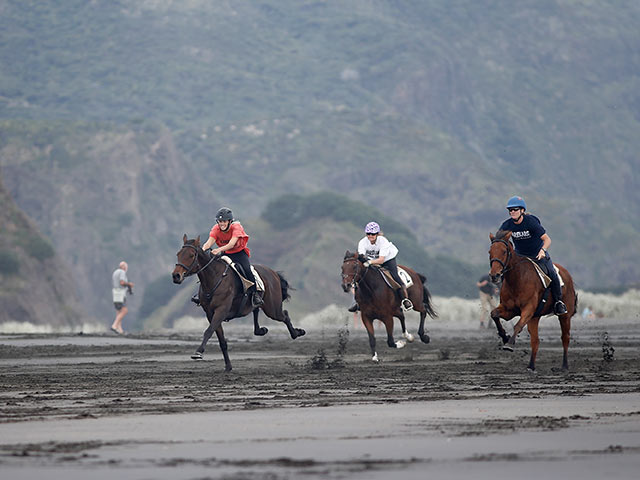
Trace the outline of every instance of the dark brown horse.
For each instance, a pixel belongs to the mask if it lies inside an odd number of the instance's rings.
[[[184,234],[182,247],[177,254],[177,262],[172,274],[173,282],[179,284],[187,277],[194,274],[198,275],[200,282],[199,297],[201,306],[206,314],[209,325],[204,333],[202,343],[190,358],[201,359],[207,343],[215,330],[224,359],[226,372],[232,369],[228,354],[227,345],[222,326],[223,321],[245,316],[253,311],[255,335],[265,335],[269,329],[259,326],[258,317],[260,308],[269,317],[286,325],[292,339],[305,335],[306,331],[292,326],[287,310],[283,310],[283,302],[290,297],[288,293],[289,284],[282,274],[262,265],[254,265],[264,284],[264,304],[257,309],[252,306],[251,299],[243,295],[243,289],[240,278],[220,256],[214,256],[202,250],[199,237],[189,240]]]
[[[406,344],[404,340],[395,341],[393,336],[394,316],[400,320],[404,338],[409,342],[413,342],[413,336],[406,330],[404,313],[401,307],[400,298],[392,288],[387,285],[379,268],[371,266],[367,267],[363,264],[366,260],[364,256],[346,251],[342,266],[342,287],[345,292],[350,292],[355,288],[355,298],[360,308],[362,321],[368,333],[370,347],[373,361],[379,361],[375,348],[376,344],[373,325],[373,319],[379,319],[384,323],[387,333],[387,345],[392,348],[402,348]],[[425,284],[426,277],[405,266],[401,266],[411,277],[413,284],[407,291],[409,298],[414,305],[413,310],[420,312],[420,321],[418,333],[423,343],[429,343],[430,337],[425,333],[424,324],[427,314],[433,318],[438,317],[431,305],[431,296]]]
[[[491,279],[496,284],[502,277],[502,285],[500,293],[500,304],[491,313],[503,343],[503,349],[513,351],[516,337],[526,325],[530,335],[531,353],[528,369],[535,371],[535,361],[539,345],[538,325],[540,317],[553,313],[553,301],[550,300],[541,305],[545,290],[535,267],[529,259],[516,253],[512,243],[510,231],[499,231],[496,235],[490,234],[491,245],[489,250]],[[560,265],[556,264],[564,284],[562,289],[564,301],[567,307],[567,313],[559,316],[562,343],[564,352],[562,366],[564,370],[568,370],[568,349],[570,338],[571,317],[575,314],[577,307],[577,297],[572,278],[568,271]],[[521,319],[515,324],[513,335],[507,335],[499,319],[509,320],[519,315]]]

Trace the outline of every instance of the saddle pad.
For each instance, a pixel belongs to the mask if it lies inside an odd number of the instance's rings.
[[[383,277],[388,285],[394,290],[400,287],[399,286],[392,276],[390,272],[385,268],[380,269],[381,273],[383,273]],[[412,287],[413,283],[410,275],[404,270],[400,267],[397,268],[399,276],[403,283],[406,288]]]
[[[539,265],[532,259],[528,257],[526,257],[534,266],[542,283],[544,288],[546,288],[550,285],[551,281],[550,276],[546,275]],[[557,266],[554,264],[554,268],[556,271],[560,283],[560,287],[564,287],[564,282]]]
[[[238,268],[236,268],[236,264],[232,261],[230,257],[224,255],[220,258],[223,260],[237,273],[242,281],[245,292],[249,288],[254,285],[254,283],[245,278],[240,272]],[[257,290],[264,293],[264,284],[256,269],[251,264],[251,269],[256,281],[255,285]]]
[[[398,267],[398,273],[406,288],[408,288],[412,286],[413,285],[413,281],[409,273],[400,267]]]

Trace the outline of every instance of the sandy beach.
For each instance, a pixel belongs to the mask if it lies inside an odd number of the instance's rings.
[[[494,329],[456,329],[440,323],[430,326],[431,344],[416,341],[399,350],[387,348],[382,332],[378,333],[379,364],[371,362],[366,334],[359,328],[310,330],[306,336],[292,341],[282,326],[270,324],[266,337],[254,337],[248,323],[228,324],[226,328],[234,370],[226,374],[216,340],[211,341],[203,361],[189,359],[199,342],[199,334],[128,335],[5,335],[0,338],[0,434],[0,461],[4,478],[127,479],[282,479],[495,478],[498,474],[518,478],[636,478],[640,462],[640,326],[633,320],[575,321],[569,356],[570,372],[560,371],[561,351],[557,321],[548,317],[541,324],[541,346],[535,375],[527,371],[528,336],[520,335],[515,353],[501,351]]]

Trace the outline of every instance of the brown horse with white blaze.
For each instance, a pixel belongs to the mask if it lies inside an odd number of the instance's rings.
[[[224,359],[226,372],[232,369],[222,326],[222,322],[247,315],[253,311],[254,323],[254,334],[261,336],[267,334],[268,328],[259,326],[258,319],[260,309],[270,318],[285,324],[292,339],[305,335],[305,330],[293,327],[287,311],[283,309],[283,302],[289,298],[289,284],[282,274],[262,265],[255,264],[254,267],[264,284],[263,305],[257,308],[253,307],[251,300],[244,292],[240,278],[222,258],[202,250],[199,236],[195,239],[188,239],[185,233],[183,240],[183,246],[177,253],[177,262],[172,274],[173,282],[180,285],[187,276],[195,274],[199,277],[200,283],[199,297],[201,306],[206,314],[209,325],[203,335],[202,343],[191,357],[193,360],[202,359],[206,344],[215,330]]]
[[[503,349],[513,351],[517,335],[527,326],[530,335],[531,353],[528,369],[535,372],[535,362],[540,342],[538,328],[540,318],[553,313],[553,301],[544,301],[545,289],[533,263],[526,257],[517,254],[511,240],[511,231],[498,231],[495,236],[490,234],[491,245],[489,250],[491,279],[495,284],[502,279],[502,285],[500,293],[500,304],[490,313],[503,343]],[[568,370],[568,349],[570,338],[571,318],[577,310],[577,296],[571,275],[563,266],[556,264],[563,282],[562,292],[567,308],[567,313],[559,316],[563,349],[562,370]],[[509,320],[519,315],[521,319],[515,324],[513,335],[507,335],[499,319]]]
[[[413,336],[406,330],[404,313],[401,307],[400,298],[396,293],[385,281],[379,268],[371,266],[365,267],[363,263],[367,260],[361,255],[347,251],[342,264],[342,289],[348,293],[355,289],[355,298],[360,308],[362,321],[367,331],[373,361],[378,361],[378,357],[375,349],[376,343],[373,325],[373,319],[379,319],[384,323],[387,333],[387,345],[392,348],[401,348],[405,346],[404,339],[397,342],[393,338],[394,316],[400,320],[404,338],[409,342],[413,342]],[[430,339],[425,330],[424,325],[427,314],[433,318],[438,317],[431,304],[431,296],[425,284],[426,277],[405,266],[399,266],[410,275],[413,283],[407,290],[408,296],[413,305],[413,310],[420,312],[420,321],[418,333],[423,343],[429,343]]]

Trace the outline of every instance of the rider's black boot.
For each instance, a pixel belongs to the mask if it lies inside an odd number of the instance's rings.
[[[191,297],[191,301],[197,305],[200,305],[200,301],[198,293],[196,293]]]
[[[260,292],[256,290],[256,291],[253,292],[252,299],[252,306],[256,308],[261,307],[264,303]]]

